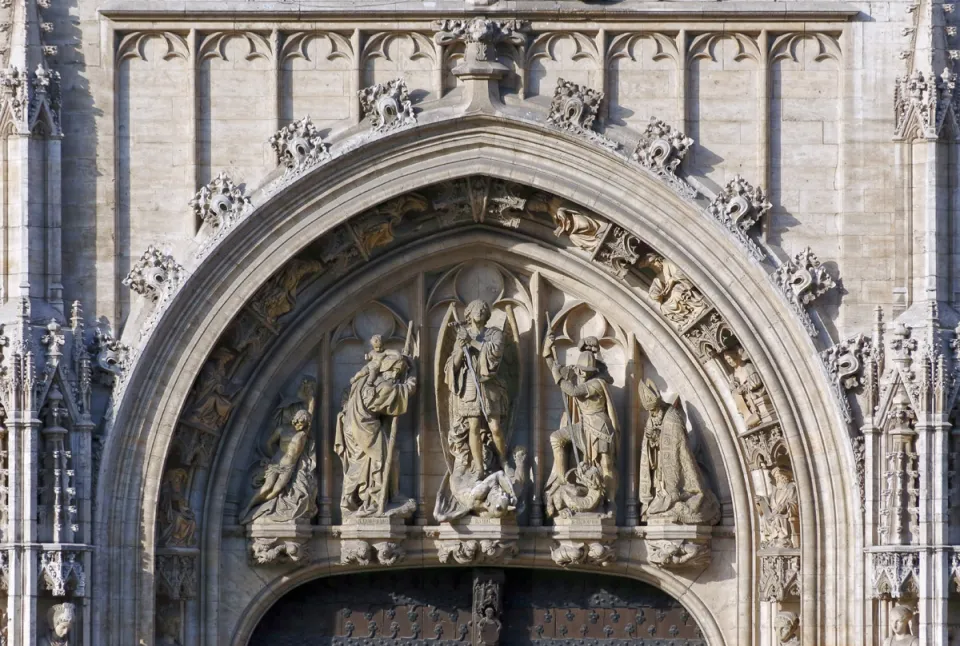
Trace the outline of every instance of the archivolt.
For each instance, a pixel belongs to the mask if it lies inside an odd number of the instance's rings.
[[[854,546],[856,489],[851,477],[854,461],[813,344],[772,289],[760,266],[748,261],[721,230],[661,184],[615,157],[560,133],[545,137],[542,128],[497,117],[453,118],[395,134],[312,171],[265,201],[199,264],[160,317],[128,381],[125,397],[117,403],[114,428],[105,448],[99,499],[112,501],[98,509],[99,542],[109,563],[98,574],[103,585],[93,587],[111,601],[94,607],[112,606],[109,625],[98,626],[118,646],[151,634],[153,578],[149,572],[132,582],[125,573],[140,570],[141,558],[152,553],[158,487],[177,419],[203,362],[244,304],[294,255],[351,218],[416,187],[476,174],[513,181],[547,191],[603,216],[678,265],[716,309],[761,373],[779,420],[801,494],[805,644],[825,636],[843,642],[842,627],[825,624],[819,603],[846,609],[852,578],[829,580],[822,572],[841,573]],[[749,622],[744,622],[741,644],[751,641]],[[739,561],[745,564],[752,550],[741,544]]]

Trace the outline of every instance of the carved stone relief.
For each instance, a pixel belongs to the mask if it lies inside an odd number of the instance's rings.
[[[67,551],[55,550],[42,552],[40,556],[40,573],[45,589],[49,590],[54,596],[86,596],[86,577],[83,567],[81,554],[75,551]]]
[[[800,598],[800,557],[793,555],[766,555],[760,557],[760,576],[759,585],[761,600],[781,602]]]
[[[715,198],[707,210],[708,214],[728,230],[756,261],[761,261],[767,256],[749,235],[750,231],[764,218],[772,207],[761,187],[754,187],[738,174],[723,189]]]
[[[280,130],[268,140],[276,155],[277,163],[285,167],[284,177],[289,178],[301,174],[320,163],[331,158],[328,145],[324,142],[320,133],[309,116],[289,124]]]
[[[552,125],[562,130],[581,136],[612,150],[616,150],[620,147],[618,143],[614,142],[599,134],[594,129],[594,122],[598,115],[605,93],[560,78],[557,82],[547,121]]]
[[[665,569],[695,568],[707,566],[711,559],[710,547],[700,542],[683,539],[675,540],[663,539],[647,540],[648,559],[653,565]]]
[[[40,639],[41,646],[69,646],[72,642],[71,633],[76,621],[76,606],[68,601],[53,606],[48,610],[46,618],[46,635]]]
[[[184,269],[171,255],[163,252],[151,244],[133,267],[122,283],[133,291],[151,301],[156,302],[175,292],[184,276]]]
[[[799,495],[791,471],[786,468],[777,467],[772,470],[773,490],[769,496],[757,496],[757,503],[760,519],[761,548],[771,547],[776,548],[799,548]]]
[[[774,620],[774,630],[778,643],[782,646],[800,646],[800,622],[797,614],[789,611],[781,611]]]
[[[873,598],[894,600],[906,597],[910,598],[915,597],[919,594],[919,558],[917,552],[903,552],[889,551],[887,552],[874,552],[870,554],[869,578],[870,582],[869,595]]]
[[[636,161],[643,167],[664,181],[681,196],[694,199],[699,192],[677,175],[677,170],[693,144],[693,140],[668,124],[652,116],[650,121],[641,135],[632,157]]]

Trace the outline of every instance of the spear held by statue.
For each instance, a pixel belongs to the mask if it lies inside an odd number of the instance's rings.
[[[381,487],[378,505],[378,512],[381,516],[384,513],[387,500],[387,493],[389,489],[389,483],[393,466],[398,426],[398,416],[392,417],[390,434],[389,436],[384,468],[381,483]],[[413,321],[409,321],[408,324],[405,344],[403,350],[402,355],[408,363],[408,368],[413,349]],[[406,375],[401,375],[397,378],[403,380]]]

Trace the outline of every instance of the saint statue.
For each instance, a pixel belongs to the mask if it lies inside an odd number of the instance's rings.
[[[564,516],[598,510],[612,517],[615,512],[615,499],[617,487],[616,450],[619,440],[617,417],[607,380],[600,376],[599,348],[594,338],[580,344],[581,352],[576,365],[560,367],[557,362],[552,333],[545,339],[543,355],[554,379],[564,395],[564,412],[559,429],[550,434],[550,440],[553,456],[553,467],[545,487],[546,514],[551,517],[559,513]],[[577,466],[568,470],[567,448],[571,449]]]
[[[640,403],[649,414],[642,438],[639,483],[639,499],[642,505],[642,519],[652,524],[713,525],[720,521],[720,508],[716,496],[706,486],[698,465],[689,447],[684,417],[678,398],[672,403],[665,402],[655,384],[648,380],[638,386]]]
[[[799,629],[799,618],[795,612],[783,611],[776,616],[774,623],[774,627],[777,639],[780,646],[800,646]]]
[[[435,514],[440,521],[451,520],[472,513],[483,516],[500,517],[515,511],[519,500],[518,485],[524,484],[526,452],[518,448],[513,455],[513,466],[508,463],[507,448],[520,380],[518,348],[519,334],[512,308],[507,306],[502,327],[490,326],[491,306],[484,301],[474,300],[465,307],[463,323],[457,317],[456,304],[451,304],[444,318],[436,354],[437,407],[439,426],[447,469],[437,500]]]
[[[41,638],[40,642],[40,646],[70,646],[70,635],[75,619],[76,611],[75,604],[68,602],[64,602],[53,606],[48,610],[47,615],[48,633],[46,638]]]
[[[732,370],[729,382],[738,410],[742,416],[748,429],[760,424],[767,408],[765,388],[760,376],[754,365],[747,357],[742,349],[737,352],[733,350],[728,351],[723,354],[724,360]]]
[[[903,605],[897,605],[890,612],[890,634],[883,642],[883,646],[919,646],[919,641],[917,637],[911,634],[911,623],[915,613],[910,607]]]
[[[160,546],[191,547],[195,545],[196,520],[195,515],[190,507],[186,496],[189,477],[187,470],[182,468],[176,468],[170,470],[165,474],[159,502],[160,512],[159,522],[161,527],[160,540]]]
[[[412,337],[412,323],[408,328],[408,341],[403,353],[383,349],[382,339],[376,335],[371,340],[371,352],[366,355],[367,363],[351,380],[349,392],[337,420],[334,450],[342,461],[344,476],[341,508],[344,518],[352,516],[393,516],[408,517],[415,511],[416,501],[400,496],[398,491],[399,471],[395,457],[396,448],[397,418],[407,412],[411,399],[417,390],[417,380],[412,374],[413,363],[410,357]]]
[[[680,269],[674,263],[659,255],[651,253],[646,256],[639,266],[651,268],[654,272],[654,278],[648,290],[649,297],[660,305],[661,312],[669,321],[681,327],[690,322],[707,308],[707,304],[704,298]]]
[[[316,513],[317,484],[316,479],[316,459],[311,429],[315,403],[315,382],[309,379],[302,381],[296,402],[278,408],[275,414],[275,428],[266,443],[266,456],[260,463],[264,470],[255,476],[254,481],[257,490],[240,517],[240,524],[248,524],[260,518],[273,522],[287,522],[309,518]]]
[[[796,485],[793,481],[791,472],[787,469],[777,467],[772,470],[775,487],[771,496],[757,496],[757,507],[760,514],[761,545],[765,547],[799,547],[798,525],[799,515],[799,499]]]

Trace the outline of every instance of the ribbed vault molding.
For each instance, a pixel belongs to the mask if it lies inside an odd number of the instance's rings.
[[[762,375],[779,416],[801,494],[803,585],[816,594],[804,594],[804,643],[847,643],[853,636],[860,603],[850,574],[860,521],[851,449],[813,343],[772,287],[762,268],[745,256],[716,224],[706,219],[698,209],[625,160],[563,134],[545,136],[542,127],[498,117],[459,117],[396,133],[341,156],[336,163],[323,165],[264,201],[198,266],[184,262],[191,275],[160,317],[128,379],[124,397],[118,404],[104,454],[98,499],[111,502],[98,508],[98,539],[106,565],[96,573],[100,613],[94,630],[118,646],[152,638],[153,586],[151,557],[159,482],[177,417],[201,365],[232,319],[260,285],[307,244],[358,213],[419,186],[478,173],[537,187],[590,209],[626,229],[680,266],[720,311]],[[840,608],[838,624],[832,624],[833,608]],[[739,642],[750,642],[748,627]]]

